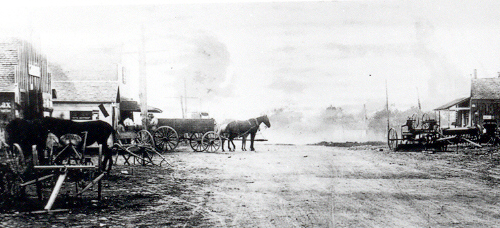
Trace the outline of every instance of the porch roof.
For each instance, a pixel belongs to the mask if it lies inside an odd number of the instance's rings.
[[[129,100],[125,100],[122,98],[120,102],[120,110],[123,111],[141,112],[140,106],[138,102],[137,101]],[[153,113],[162,113],[162,110],[158,108],[151,106],[148,105],[148,112]]]
[[[470,101],[471,97],[462,97],[464,98],[459,98],[452,101],[436,108],[433,110],[438,111],[443,110],[447,110],[452,107],[458,104],[465,102]]]

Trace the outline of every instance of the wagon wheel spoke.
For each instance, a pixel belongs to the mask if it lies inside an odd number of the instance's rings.
[[[192,149],[197,152],[201,152],[205,150],[206,149],[202,143],[202,133],[192,133],[190,136],[189,143]]]
[[[206,147],[206,151],[211,152],[216,152],[221,146],[222,145],[220,136],[215,132],[213,131],[209,131],[211,132],[208,132],[203,135],[202,142],[205,146]]]
[[[390,150],[396,151],[398,146],[398,139],[396,130],[393,128],[391,128],[388,133],[388,145]]]
[[[429,114],[425,113],[422,116],[422,121],[421,119],[422,127],[422,128],[428,130],[430,129],[430,125],[429,120],[430,122],[430,118]]]
[[[25,172],[27,168],[27,165],[24,156],[24,154],[20,146],[16,143],[14,143],[12,147],[9,148],[11,149],[7,149],[7,153],[6,153],[9,166],[11,170],[17,174],[21,174]]]
[[[138,132],[135,139],[136,143],[143,145],[147,145],[150,146],[154,145],[154,140],[152,135],[146,130],[142,130]]]
[[[419,122],[420,122],[417,114],[415,112],[411,117],[410,119],[412,120],[412,129],[414,129],[418,128],[420,124]]]
[[[172,128],[168,126],[163,126],[159,128],[158,128],[154,135],[154,140],[156,148],[162,152],[170,151],[174,150],[177,146],[179,142],[179,137],[176,131]]]

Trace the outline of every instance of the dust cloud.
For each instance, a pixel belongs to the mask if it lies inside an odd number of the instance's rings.
[[[322,141],[333,142],[356,142],[379,141],[384,140],[385,132],[378,132],[374,129],[369,128],[370,118],[366,115],[366,111],[363,110],[357,113],[350,113],[339,107],[330,106],[325,109],[318,112],[309,113],[301,110],[294,110],[290,108],[280,108],[272,110],[268,116],[271,122],[271,128],[260,131],[271,143],[296,144],[306,144],[317,143]]]

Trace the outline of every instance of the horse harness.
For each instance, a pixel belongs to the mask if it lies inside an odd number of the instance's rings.
[[[248,122],[252,127],[243,133],[238,135],[238,137],[244,136],[245,135],[256,127],[257,127],[258,129],[259,125],[258,121],[254,118],[247,120]],[[255,120],[256,125],[254,127],[252,124],[250,120],[253,120],[251,119]]]

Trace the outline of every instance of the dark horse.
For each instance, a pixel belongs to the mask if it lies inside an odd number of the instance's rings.
[[[224,134],[228,136],[228,148],[231,152],[231,143],[233,146],[233,151],[235,150],[235,146],[233,140],[237,137],[242,137],[242,150],[246,150],[245,145],[246,141],[246,137],[250,134],[251,143],[250,146],[251,151],[255,151],[254,146],[254,142],[255,136],[258,130],[261,123],[264,123],[267,127],[271,126],[269,119],[266,115],[246,120],[234,121],[229,123],[221,130],[221,134]],[[224,144],[224,140],[222,146],[222,148]]]
[[[6,134],[6,143],[12,148],[16,142],[21,148],[26,161],[32,161],[32,146],[35,145],[39,151],[41,147],[42,149],[46,147],[46,140],[48,135],[48,131],[43,127],[39,119],[31,120],[26,120],[17,118],[13,120],[8,123],[5,130]],[[40,162],[44,162],[44,157],[38,152]]]
[[[49,131],[59,138],[66,134],[76,134],[80,135],[84,132],[87,132],[86,144],[89,145],[97,143],[102,145],[104,157],[101,168],[107,171],[111,171],[112,161],[112,152],[107,143],[109,137],[115,132],[112,126],[106,122],[100,120],[94,121],[79,122],[49,117],[43,117],[45,118],[30,120],[32,121],[16,119],[12,121],[7,125],[6,130],[8,136],[7,144],[12,145],[17,142],[21,147],[26,155],[30,156],[31,146],[36,144],[39,151],[46,148],[46,142]]]

